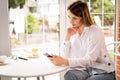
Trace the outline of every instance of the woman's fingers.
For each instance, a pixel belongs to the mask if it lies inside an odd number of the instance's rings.
[[[76,31],[78,31],[79,27],[71,27]]]

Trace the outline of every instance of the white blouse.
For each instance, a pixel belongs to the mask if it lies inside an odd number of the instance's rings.
[[[81,36],[77,33],[71,37],[69,41],[64,42],[63,50],[62,55],[63,53],[64,57],[68,58],[69,66],[75,68],[84,68],[91,67],[100,69],[104,70],[108,72],[111,72],[115,70],[114,68],[114,64],[110,58],[105,44],[104,35],[101,30],[101,29],[96,26],[89,26],[91,27],[86,27],[84,30],[83,34]]]

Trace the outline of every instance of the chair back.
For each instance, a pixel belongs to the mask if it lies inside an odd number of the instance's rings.
[[[108,44],[107,43],[107,48],[109,52],[110,56],[112,59],[113,61],[114,59],[115,64],[116,78],[116,80],[120,80],[120,42],[113,42]]]

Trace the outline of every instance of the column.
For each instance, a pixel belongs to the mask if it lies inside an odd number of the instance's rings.
[[[116,0],[116,41],[120,41],[120,0]],[[117,79],[115,80],[120,80],[120,56],[115,56],[115,63],[116,75]],[[120,55],[120,48],[118,50]]]

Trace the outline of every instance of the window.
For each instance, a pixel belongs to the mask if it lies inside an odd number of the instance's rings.
[[[23,50],[27,52],[31,52],[33,48],[34,49],[39,49],[40,54],[41,53],[43,53],[47,52],[52,54],[53,53],[59,53],[59,1],[57,0],[51,0],[47,1],[43,0],[23,0],[21,2],[18,1],[16,0],[16,2],[9,0],[10,5],[9,8],[9,13],[10,23],[9,21],[10,27],[10,34],[11,42],[12,54],[16,53],[16,51],[21,50],[19,51]],[[21,8],[21,5],[19,4],[23,4]],[[13,5],[14,3],[14,7]]]
[[[14,55],[24,55],[29,58],[34,58],[38,56],[40,56],[39,57],[43,55],[43,53],[47,53],[46,52],[50,54],[58,54],[59,56],[59,29],[60,23],[59,18],[60,20],[59,7],[59,0],[21,0],[21,2],[18,1],[20,0],[9,0],[9,18],[10,22],[9,23],[10,27],[10,31],[11,49],[11,53]],[[59,74],[51,75],[52,76],[55,76],[53,77],[58,78],[54,80],[59,80]],[[50,76],[46,76],[45,78],[49,80],[51,78],[49,78]],[[22,8],[21,6],[22,4]],[[14,2],[15,1],[17,2]]]

